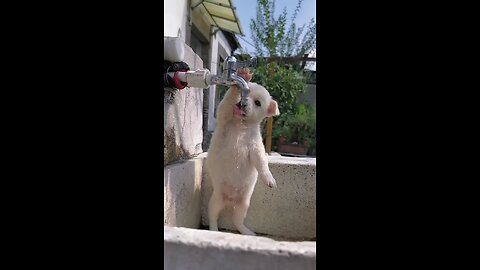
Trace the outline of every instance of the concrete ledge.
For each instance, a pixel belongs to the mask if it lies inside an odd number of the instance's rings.
[[[215,232],[198,230],[183,228],[173,228],[164,226],[164,262],[165,269],[207,269],[211,270],[216,269],[229,269],[233,270],[240,269],[246,269],[250,270],[255,269],[287,269],[315,269],[316,265],[316,242],[282,242],[263,237],[254,237],[221,232]]]
[[[194,228],[199,228],[201,217],[201,191],[203,158],[194,158],[164,167],[164,225]]]
[[[245,222],[246,226],[256,232],[274,236],[279,236],[294,239],[309,239],[316,238],[316,158],[298,158],[269,156],[269,166],[271,171],[277,182],[277,188],[273,189],[267,188],[262,182],[258,181],[252,196],[250,207]],[[212,185],[204,162],[202,189],[202,224],[208,226],[208,204],[212,191]],[[237,231],[232,222],[232,208],[227,208],[222,211],[219,220],[219,228]]]

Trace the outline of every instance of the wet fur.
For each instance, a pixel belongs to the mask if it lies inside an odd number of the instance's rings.
[[[212,138],[207,158],[207,167],[213,186],[213,193],[210,199],[208,209],[210,230],[218,230],[218,218],[219,214],[225,206],[233,206],[233,223],[241,234],[256,235],[243,224],[249,207],[251,197],[258,177],[266,185],[272,188],[277,185],[268,167],[268,160],[261,137],[260,124],[265,117],[279,115],[278,106],[264,87],[255,83],[249,83],[250,92],[248,100],[248,105],[244,111],[246,116],[241,116],[234,112],[240,110],[235,108],[240,100],[240,91],[236,86],[232,86],[226,93],[217,110],[217,125]],[[255,100],[260,101],[261,106],[255,105]]]

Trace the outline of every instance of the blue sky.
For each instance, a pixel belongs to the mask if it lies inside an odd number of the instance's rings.
[[[241,45],[246,51],[251,53],[254,52],[254,48],[243,40],[242,38],[253,44],[251,39],[250,22],[256,15],[257,0],[232,0],[232,4],[236,7],[237,17],[238,15],[245,36],[238,38]],[[296,21],[297,26],[300,26],[305,23],[306,25],[312,17],[316,20],[316,5],[315,0],[304,0],[301,6],[301,8],[297,16]],[[289,23],[292,15],[299,0],[275,0],[275,17],[281,14],[284,7],[288,8],[287,9],[287,23]]]

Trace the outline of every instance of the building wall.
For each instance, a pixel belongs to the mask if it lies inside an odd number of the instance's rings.
[[[186,29],[187,25],[187,19],[188,11],[189,7],[188,0],[164,0],[164,36],[171,37],[177,37],[180,35],[183,40],[186,41],[187,33]]]
[[[212,37],[210,59],[210,71],[214,74],[218,74],[222,73],[222,69],[217,68],[223,64],[220,61],[220,56],[224,59],[229,55],[231,55],[232,48],[229,44],[226,38],[221,31],[217,31],[215,35]],[[209,99],[208,122],[208,131],[212,132],[216,125],[216,120],[214,114],[215,108],[217,104],[216,99],[217,92],[216,89],[217,87],[214,85],[209,87]],[[222,54],[226,53],[226,55]]]
[[[179,36],[184,40],[185,44],[192,48],[194,53],[202,59],[202,66],[196,65],[192,66],[186,61],[192,70],[205,68],[210,70],[211,74],[218,74],[223,71],[217,67],[221,65],[220,54],[223,60],[232,53],[232,48],[222,31],[216,31],[217,27],[212,27],[212,22],[208,15],[201,13],[199,7],[192,11],[190,7],[190,0],[164,0],[164,36],[171,36],[175,37]],[[216,124],[215,114],[215,108],[218,104],[218,99],[216,86],[211,86],[203,91],[206,97],[201,102],[205,104],[205,108],[197,102],[198,109],[202,110],[204,115],[201,119],[205,126],[202,133],[205,138],[203,149],[207,150],[209,145],[211,134],[215,128]],[[197,37],[192,37],[192,31],[194,30]]]
[[[164,166],[180,160],[189,159],[203,152],[202,146],[203,138],[203,134],[202,130],[203,124],[203,92],[201,88],[187,87],[181,90],[169,88],[164,88]],[[195,54],[189,46],[185,45],[185,57],[184,61],[188,64],[191,69],[199,69],[203,68],[203,62],[199,56]]]

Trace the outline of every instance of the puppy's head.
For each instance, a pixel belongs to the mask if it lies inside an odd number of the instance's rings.
[[[278,107],[277,102],[273,100],[268,91],[262,86],[258,84],[254,83],[249,83],[250,93],[247,99],[247,105],[243,110],[240,105],[240,101],[234,105],[234,115],[236,118],[244,120],[250,122],[260,122],[266,117],[276,116],[280,114]]]

